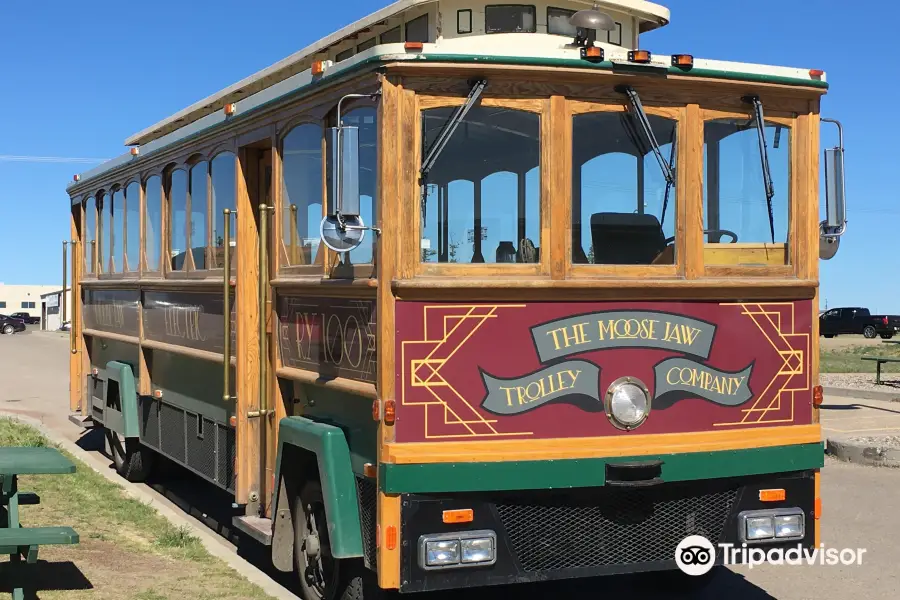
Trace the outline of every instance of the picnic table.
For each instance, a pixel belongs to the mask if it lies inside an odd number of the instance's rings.
[[[20,475],[70,474],[75,472],[75,465],[58,450],[52,448],[24,447],[2,447],[0,451],[0,553],[9,555],[11,565],[18,564],[23,557],[29,565],[37,562],[39,547],[46,545],[66,545],[79,543],[79,535],[70,527],[22,527],[19,521],[19,506],[39,504],[41,499],[34,493],[18,491],[18,479]],[[24,600],[23,588],[13,588],[12,596],[14,600]]]

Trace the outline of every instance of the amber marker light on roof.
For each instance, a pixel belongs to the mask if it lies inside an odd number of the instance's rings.
[[[406,42],[404,46],[406,51],[422,51],[424,48],[424,43],[420,42]]]
[[[819,69],[810,69],[809,72],[810,77],[815,79],[819,79],[824,75],[824,71]]]
[[[314,61],[311,66],[311,72],[313,76],[317,76],[323,74],[325,70],[325,61]]]
[[[139,148],[137,147],[132,147],[130,150],[131,155],[134,156],[138,156],[140,152]]]
[[[73,176],[73,180],[76,182],[80,181],[81,178],[80,175],[76,174]]]
[[[224,106],[224,114],[227,116],[231,116],[235,114],[236,109],[236,105],[233,103],[229,103]]]
[[[582,59],[592,62],[602,62],[604,59],[604,51],[602,48],[594,46],[589,46],[585,47],[582,47],[580,52]]]
[[[689,68],[693,66],[693,56],[688,54],[677,54],[672,56],[672,65],[676,67]]]
[[[629,62],[641,63],[643,64],[650,63],[652,57],[651,52],[644,50],[634,50],[628,52],[628,58]]]
[[[786,493],[784,489],[764,489],[759,491],[759,500],[762,502],[775,502],[784,501],[786,498]]]

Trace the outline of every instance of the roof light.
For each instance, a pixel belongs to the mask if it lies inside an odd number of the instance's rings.
[[[584,61],[585,60],[592,62],[602,62],[604,59],[604,51],[602,48],[594,46],[588,46],[586,47],[582,47],[580,51],[581,57]]]
[[[79,174],[75,174],[73,177],[73,180],[76,182],[80,181],[81,177]]]
[[[404,46],[405,50],[409,52],[412,51],[422,51],[424,48],[424,43],[420,42],[406,42]]]
[[[236,104],[234,103],[229,103],[224,105],[224,114],[227,116],[231,116],[235,114],[236,110]]]
[[[824,71],[819,69],[810,69],[809,72],[810,77],[815,79],[819,79],[824,75]]]
[[[693,56],[689,54],[677,54],[672,56],[672,66],[685,68],[689,68],[693,66]]]
[[[132,147],[130,150],[130,154],[133,156],[138,156],[140,152],[139,147]]]
[[[311,73],[313,76],[317,76],[321,75],[325,72],[326,68],[326,61],[314,61],[311,66]]]
[[[643,64],[650,63],[652,56],[650,51],[642,50],[634,50],[628,52],[628,61]]]

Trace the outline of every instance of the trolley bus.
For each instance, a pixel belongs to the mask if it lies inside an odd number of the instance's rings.
[[[235,526],[269,547],[275,568],[295,573],[304,599],[372,597],[386,590],[413,592],[627,573],[677,574],[676,548],[693,534],[716,544],[780,547],[819,544],[821,441],[818,375],[818,260],[833,257],[845,228],[843,142],[820,153],[820,129],[837,124],[819,116],[827,86],[824,71],[700,59],[690,54],[660,55],[650,50],[654,30],[669,24],[669,9],[643,0],[559,1],[493,5],[475,0],[400,0],[126,139],[127,153],[75,178],[70,185],[73,309],[70,411],[85,426],[103,428],[118,472],[132,482],[145,479],[161,455],[234,496]],[[824,174],[825,215],[819,211],[820,172]]]

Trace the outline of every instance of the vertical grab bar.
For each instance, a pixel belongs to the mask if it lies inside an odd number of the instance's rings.
[[[272,208],[265,204],[259,204],[259,298],[258,302],[259,312],[259,401],[258,416],[265,416],[270,413],[268,403],[267,342],[267,314],[268,264],[268,211]],[[265,429],[261,427],[261,435],[265,435]]]
[[[78,240],[72,240],[70,248],[71,250],[71,266],[72,270],[71,289],[72,305],[70,309],[71,313],[70,324],[70,352],[75,355],[78,351],[77,340],[79,335],[78,326],[78,315],[81,309],[78,284],[79,282],[78,273],[77,248]],[[63,295],[62,304],[63,310],[62,319],[62,323],[65,323],[66,294],[65,271],[64,274]]]
[[[223,212],[224,218],[224,236],[225,250],[223,260],[224,278],[223,295],[224,333],[223,390],[223,399],[228,402],[236,398],[230,394],[231,384],[231,364],[232,342],[231,297],[231,215],[237,212],[226,208]]]
[[[67,306],[66,293],[68,282],[68,241],[62,241],[63,248],[62,257],[62,292],[59,306],[61,310],[60,319],[60,326],[62,327],[66,319],[66,310]],[[70,346],[72,336],[70,332]],[[45,322],[43,326],[47,326]]]

